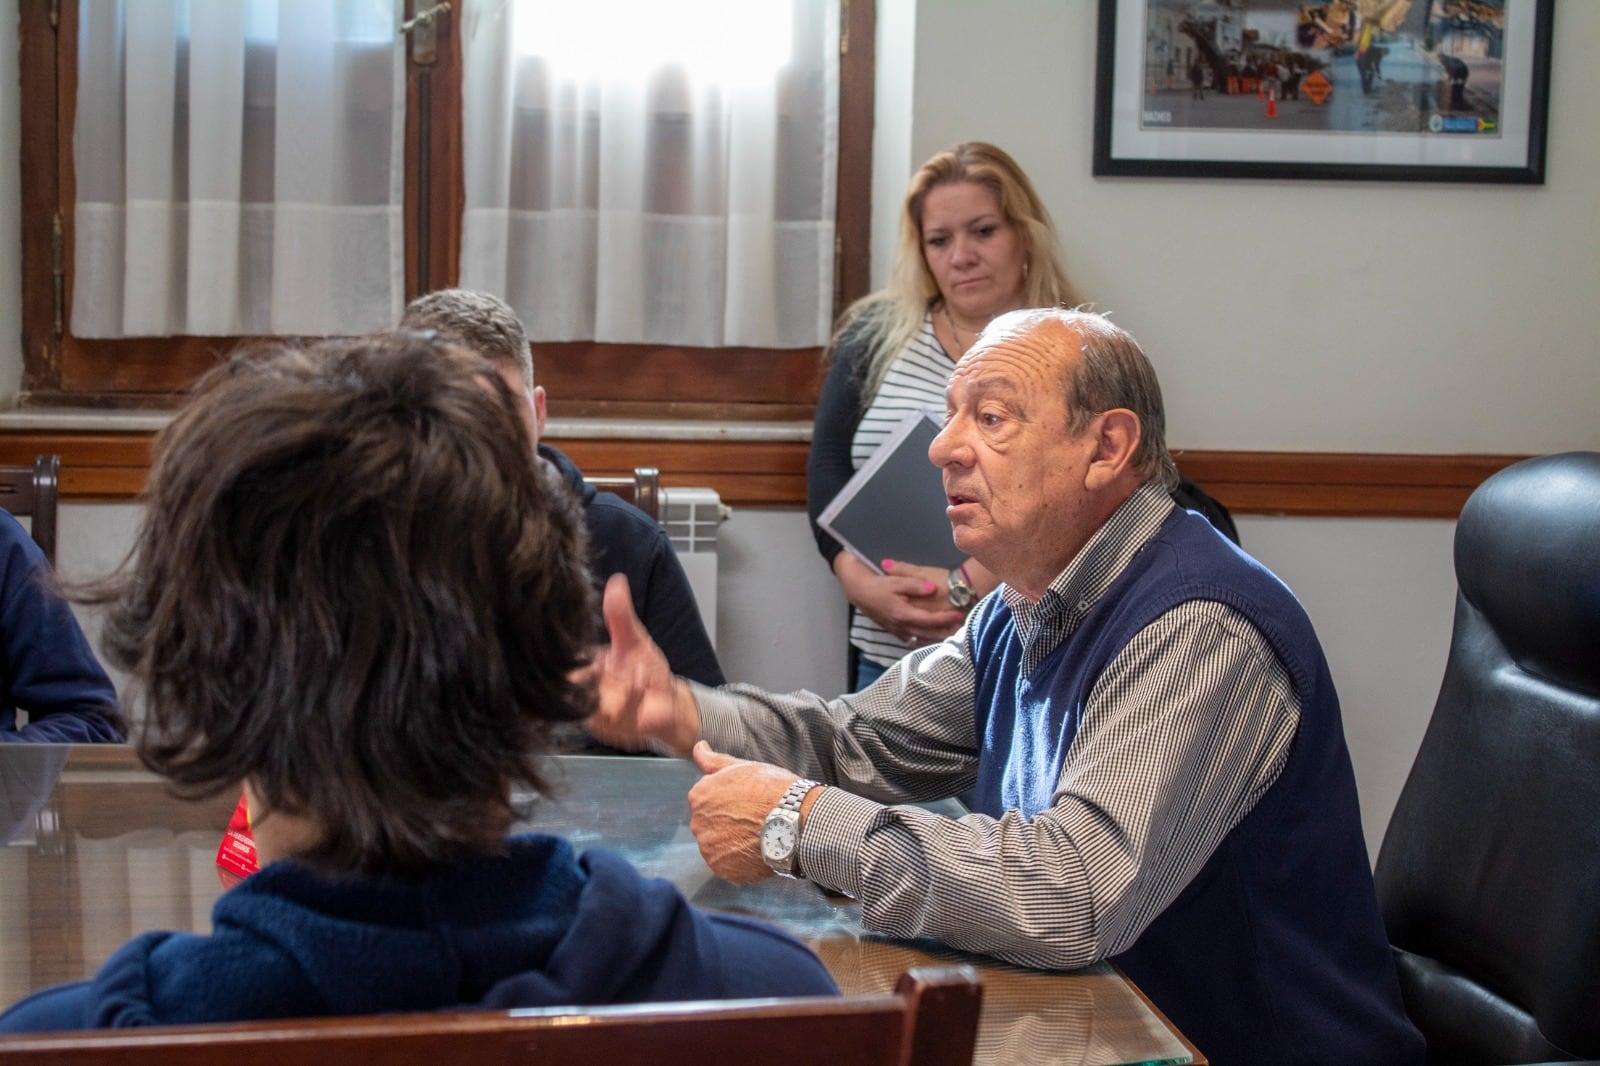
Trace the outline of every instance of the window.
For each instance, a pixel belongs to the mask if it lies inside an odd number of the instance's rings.
[[[115,215],[106,170],[78,163],[84,148],[74,143],[78,96],[98,71],[79,70],[79,36],[92,30],[73,1],[22,0],[25,403],[131,406],[159,405],[184,388],[244,333],[321,332],[346,308],[328,306],[329,285],[305,280],[270,253],[235,245],[191,247],[204,210],[247,219],[235,232],[311,244],[341,278],[377,257],[383,264],[363,290],[368,306],[465,280],[458,272],[465,231],[464,98],[462,26],[493,15],[500,0],[460,0],[437,20],[436,49],[394,47],[387,0],[345,0],[337,10],[322,0],[276,0],[276,22],[343,42],[328,67],[359,104],[359,114],[325,122],[300,160],[346,152],[344,163],[311,174],[295,171],[278,148],[273,166],[224,169],[202,154],[190,175],[138,174],[171,180],[143,191],[135,215],[158,216],[167,240],[145,241],[145,216],[90,234],[77,213]],[[817,382],[817,345],[784,348],[794,337],[762,337],[725,329],[723,335],[609,343],[612,333],[597,328],[591,337],[538,346],[539,371],[556,415],[618,414],[717,418],[807,418]],[[867,173],[870,158],[872,5],[858,0],[843,7],[838,81],[839,146],[837,184],[825,197],[836,204],[833,290],[816,297],[829,313],[866,289]],[[271,33],[243,18],[238,74],[220,90],[207,51],[185,54],[188,34],[170,33],[171,63],[185,75],[164,85],[175,114],[191,122],[225,91],[253,101],[271,81],[288,90],[314,87],[265,64]],[[314,214],[330,220],[347,208],[349,229],[282,221],[255,191],[266,173],[287,174],[331,198]],[[129,282],[109,286],[89,263],[120,252],[124,262],[170,261],[175,232],[183,237],[181,281],[153,291],[142,267]],[[232,300],[190,298],[190,282],[214,278],[217,262],[247,268],[228,284]],[[171,6],[184,19],[226,20],[229,5],[179,0]],[[260,286],[306,293],[290,301],[262,300]],[[662,181],[653,195],[679,196],[693,184]],[[107,338],[132,328],[173,332],[174,336]],[[364,168],[367,179],[341,186],[335,176]],[[207,193],[210,187],[241,190],[236,202]],[[113,142],[135,135],[114,125],[102,131]],[[177,144],[185,134],[176,129],[160,135]],[[273,311],[278,302],[310,314]]]
[[[839,31],[835,0],[587,0],[505,0],[472,8],[463,21],[465,207],[461,283],[503,294],[519,310],[534,342],[580,340],[696,346],[818,347],[831,333]]]
[[[394,0],[169,0],[163,3],[84,3],[78,11],[78,69],[73,156],[94,163],[76,169],[69,329],[76,338],[315,334],[366,331],[390,324],[403,300],[404,53],[397,39]]]

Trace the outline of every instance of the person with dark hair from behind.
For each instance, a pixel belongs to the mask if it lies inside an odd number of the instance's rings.
[[[0,510],[0,657],[0,742],[86,743],[123,741],[125,737],[115,689],[93,653],[68,604],[57,594],[54,573],[42,550],[11,514]],[[28,723],[17,726],[18,708],[28,713]]]
[[[538,456],[550,466],[583,504],[597,592],[612,573],[623,573],[628,579],[634,610],[678,674],[708,685],[722,685],[726,680],[703,623],[690,583],[663,528],[645,513],[612,493],[597,491],[565,454],[541,440],[546,417],[546,393],[536,384],[531,349],[522,323],[512,308],[493,294],[463,289],[445,289],[426,294],[406,305],[400,324],[403,329],[434,330],[461,343],[491,361],[516,396],[527,433]]]
[[[142,761],[184,795],[203,796],[245,786],[263,868],[216,903],[210,935],[147,931],[117,950],[93,979],[39,991],[0,1015],[0,1031],[31,1031],[483,1007],[495,1008],[834,993],[822,963],[785,933],[744,917],[698,912],[667,882],[644,879],[621,858],[543,834],[512,835],[514,789],[544,790],[541,755],[548,726],[588,715],[593,689],[575,679],[599,635],[577,504],[530,463],[514,395],[480,356],[430,337],[397,333],[315,346],[252,348],[212,372],[157,441],[141,531],[129,561],[92,597],[108,606],[104,642],[109,661],[130,671],[145,714],[136,740]]]

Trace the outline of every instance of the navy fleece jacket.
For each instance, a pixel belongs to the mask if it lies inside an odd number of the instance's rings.
[[[677,1000],[834,994],[838,989],[817,957],[785,933],[748,918],[698,911],[667,881],[645,879],[620,857],[600,849],[577,856],[568,842],[548,835],[511,837],[507,852],[441,868],[424,880],[330,879],[290,860],[274,863],[225,894],[214,907],[211,936],[155,931],[136,937],[112,956],[93,979],[39,991],[0,1015],[0,1030],[13,1032],[448,1009],[589,1005]]]

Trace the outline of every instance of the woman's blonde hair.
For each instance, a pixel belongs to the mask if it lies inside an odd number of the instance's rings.
[[[1019,231],[1025,256],[1025,306],[1042,307],[1078,304],[1060,255],[1058,241],[1048,212],[1020,165],[1002,149],[985,142],[971,140],[938,152],[921,166],[911,180],[900,214],[898,238],[888,286],[857,300],[844,314],[833,341],[835,347],[848,334],[867,347],[868,356],[861,367],[863,404],[871,401],[893,361],[920,327],[925,315],[942,297],[923,255],[921,218],[927,194],[939,186],[970,181],[994,193],[1004,218]]]

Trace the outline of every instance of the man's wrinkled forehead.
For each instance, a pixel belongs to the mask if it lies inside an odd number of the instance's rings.
[[[1053,318],[1009,325],[1003,321],[986,329],[978,341],[958,363],[951,376],[949,387],[951,394],[960,387],[1002,387],[1024,393],[1057,394],[1073,361],[1081,354],[1081,340],[1075,331]]]

